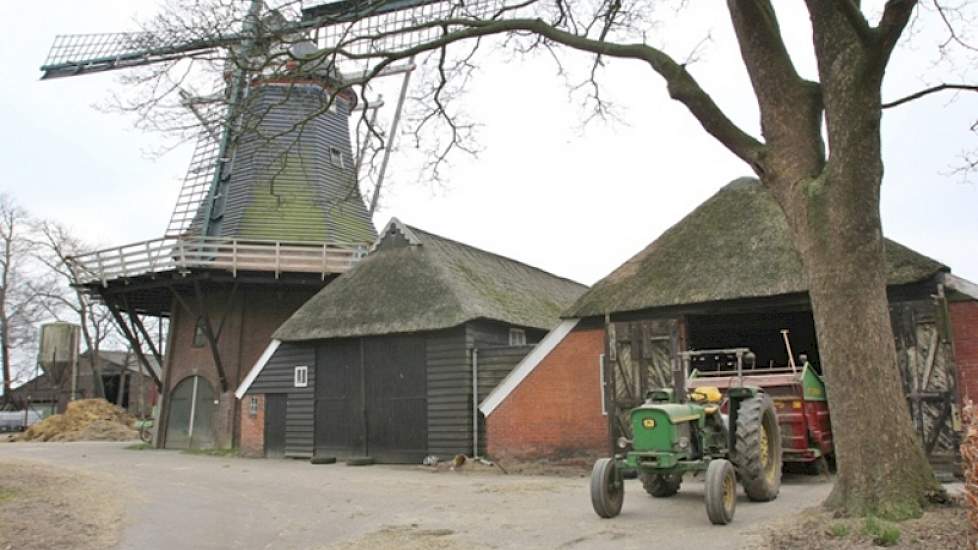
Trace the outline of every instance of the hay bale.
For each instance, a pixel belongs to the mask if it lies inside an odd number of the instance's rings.
[[[138,433],[132,427],[135,419],[125,410],[110,403],[103,399],[87,399],[70,402],[64,414],[53,415],[33,425],[16,440],[21,441],[124,441],[138,439]]]

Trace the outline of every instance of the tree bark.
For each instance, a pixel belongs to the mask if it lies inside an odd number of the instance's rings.
[[[855,185],[853,181],[838,182],[830,176],[810,183],[808,197],[801,197],[785,210],[795,231],[795,240],[805,266],[832,416],[838,477],[826,505],[849,515],[877,515],[898,520],[918,515],[929,494],[940,491],[910,421],[899,374],[886,292],[886,267],[878,207],[870,210],[862,205],[868,200],[878,202],[879,183],[871,180]]]
[[[783,208],[806,272],[834,428],[833,433],[839,471],[837,481],[825,505],[849,515],[877,515],[895,520],[918,516],[928,497],[941,492],[911,423],[900,380],[886,288],[888,275],[880,215],[880,194],[883,171],[881,152],[881,85],[891,45],[880,30],[864,27],[854,10],[835,11],[828,3],[810,2],[830,155],[817,175],[793,168],[792,159],[772,150],[772,170],[761,177]],[[798,142],[809,139],[812,132],[798,125]],[[899,2],[890,2],[889,9],[902,8]]]

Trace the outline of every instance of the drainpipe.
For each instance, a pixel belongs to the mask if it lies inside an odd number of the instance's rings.
[[[478,348],[473,348],[472,353],[472,382],[473,400],[472,405],[473,451],[473,458],[479,458],[479,449],[478,442],[479,438],[478,419],[479,410],[478,405]]]

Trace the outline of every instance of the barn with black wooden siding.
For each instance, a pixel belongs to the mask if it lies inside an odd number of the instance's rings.
[[[241,448],[246,454],[272,456],[369,457],[378,462],[418,463],[428,454],[447,458],[457,453],[474,454],[479,452],[482,419],[475,407],[545,333],[559,323],[559,313],[585,292],[584,286],[537,269],[403,224],[395,219],[390,222],[367,258],[304,304],[275,333],[274,340],[238,389],[241,406]]]

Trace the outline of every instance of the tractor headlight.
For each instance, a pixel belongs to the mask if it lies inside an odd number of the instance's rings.
[[[684,449],[688,448],[690,443],[689,438],[684,436],[679,438],[678,443],[679,448]]]
[[[622,436],[617,439],[617,443],[618,447],[622,449],[626,449],[632,444],[632,440],[631,440],[626,437]]]
[[[656,424],[654,419],[652,418],[646,418],[642,420],[642,426],[646,429],[652,429],[654,428]]]

